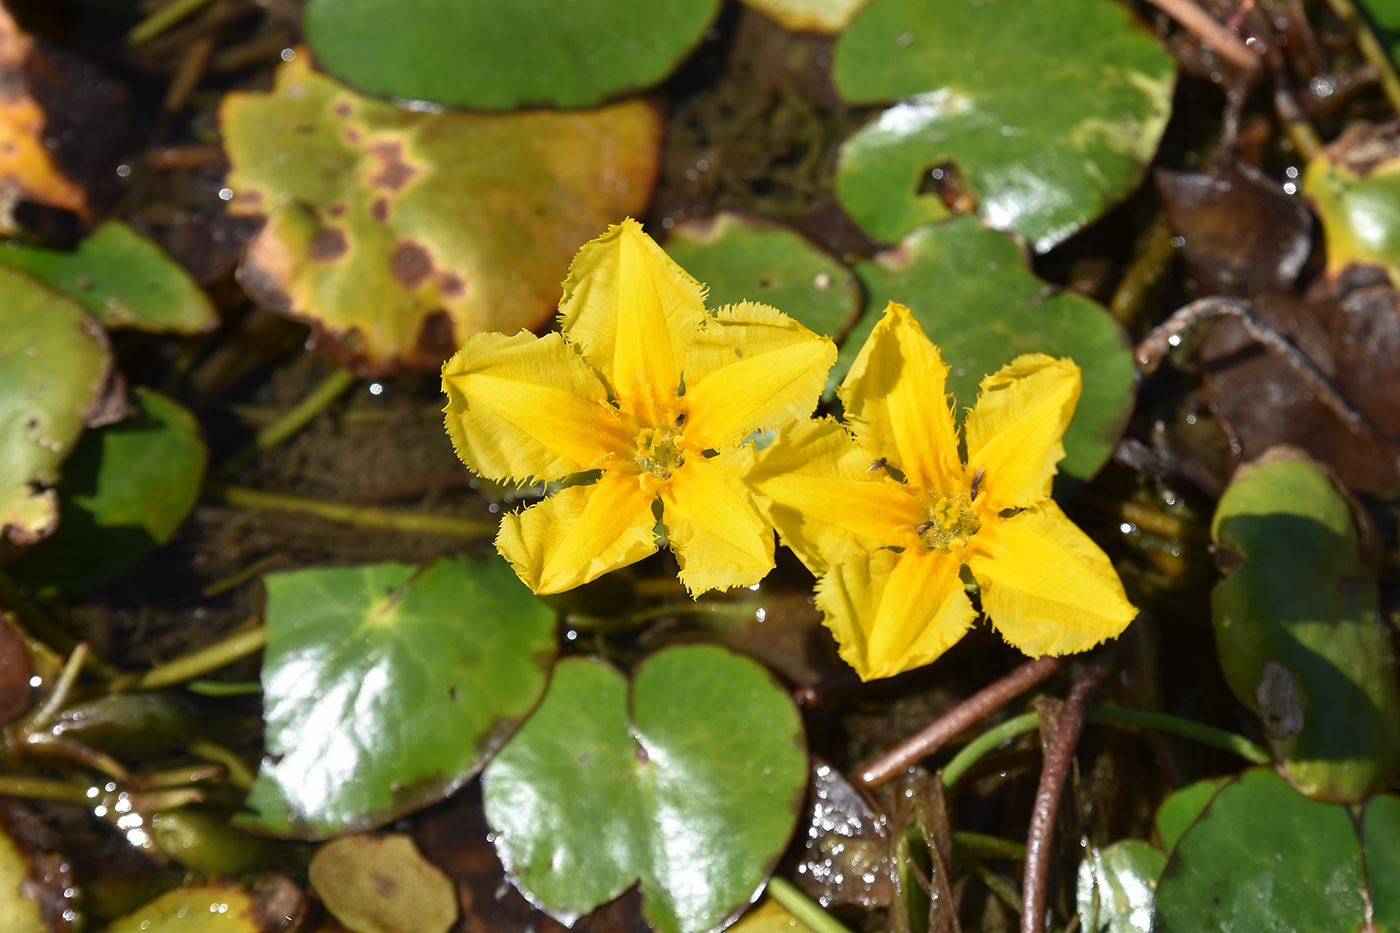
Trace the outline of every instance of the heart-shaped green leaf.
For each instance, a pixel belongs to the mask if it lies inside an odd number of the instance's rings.
[[[1008,236],[983,228],[974,217],[921,227],[892,249],[855,268],[869,295],[866,312],[845,340],[830,378],[840,382],[890,300],[908,305],[951,369],[947,384],[961,411],[975,404],[980,380],[1022,353],[1039,352],[1072,359],[1083,369],[1083,392],[1064,440],[1067,456],[1059,465],[1060,483],[1088,481],[1108,458],[1133,407],[1135,373],[1130,348],[1121,326],[1103,308],[1080,295],[1057,291],[1030,273],[1024,253]]]
[[[21,544],[33,543],[51,532],[57,519],[57,496],[50,487],[58,481],[58,468],[81,433],[87,415],[101,400],[112,362],[105,334],[82,307],[17,270],[0,269],[0,533]]]
[[[846,142],[840,156],[836,194],[847,211],[871,235],[892,243],[918,225],[949,215],[937,189],[952,184],[951,165],[978,200],[980,214],[992,227],[1018,233],[1042,253],[1082,228],[1134,188],[1155,152],[1169,115],[1174,83],[1174,62],[1128,8],[1108,0],[1018,0],[1014,3],[978,2],[929,3],[924,0],[874,0],[837,43],[833,71],[839,91],[851,102],[900,101]]]
[[[1167,852],[1172,851],[1188,828],[1199,818],[1221,787],[1229,781],[1227,777],[1200,780],[1178,790],[1168,797],[1159,808],[1155,818],[1155,827],[1163,848]]]
[[[272,93],[231,93],[221,105],[220,118],[230,163],[231,214],[267,216],[267,223],[246,251],[239,278],[261,303],[313,321],[322,350],[354,360],[365,373],[415,367],[434,371],[471,333],[496,330],[508,333],[539,326],[554,313],[571,260],[579,246],[646,205],[656,174],[663,121],[654,105],[638,99],[583,113],[540,112],[492,115],[457,112],[412,112],[363,95],[314,70],[302,56],[278,68]]]
[[[1375,930],[1400,930],[1400,798],[1390,795],[1379,795],[1367,802],[1363,823],[1363,843],[1367,877],[1370,884]]]
[[[1167,858],[1160,849],[1140,840],[1124,840],[1101,849],[1093,848],[1080,864],[1077,889],[1077,902],[1082,928],[1099,933],[1151,933],[1153,894]]]
[[[648,86],[664,78],[699,40],[718,9],[718,0],[509,0],[310,0],[304,9],[307,39],[325,69],[363,90],[389,96],[472,108],[507,109],[524,104],[551,104],[563,107],[588,107],[623,91]]]
[[[485,805],[501,858],[526,896],[567,922],[620,895],[640,878],[647,918],[665,933],[698,933],[719,928],[748,904],[787,844],[797,820],[808,775],[802,724],[792,701],[757,663],[714,646],[683,646],[660,651],[639,666],[629,690],[626,677],[606,663],[574,657],[560,662],[542,706],[482,775]]]
[[[75,593],[114,579],[138,564],[153,548],[168,541],[197,501],[208,456],[198,420],[179,404],[146,388],[136,390],[137,415],[86,433],[73,450],[58,488],[60,523],[55,533],[35,546],[10,569],[14,576],[39,591]]]
[[[728,212],[677,226],[664,246],[668,254],[698,281],[708,284],[707,306],[717,307],[749,300],[775,306],[816,333],[837,338],[848,329],[860,308],[860,289],[851,270],[793,230],[771,223]]]
[[[1274,755],[1283,762],[1288,777],[1302,792],[1325,799],[1354,801],[1392,784],[1400,770],[1400,693],[1396,685],[1390,635],[1380,621],[1377,585],[1363,570],[1356,530],[1347,503],[1326,474],[1309,460],[1274,455],[1241,470],[1222,496],[1212,523],[1212,537],[1227,561],[1226,577],[1212,591],[1212,611],[1221,666],[1236,697],[1261,717]]]
[[[155,244],[118,220],[110,220],[80,242],[74,250],[59,250],[19,245],[0,250],[0,263],[22,269],[82,304],[107,328],[130,328],[191,334],[211,330],[219,321],[212,302],[185,271]]]
[[[306,570],[266,576],[268,641],[262,674],[267,755],[248,799],[243,826],[279,835],[318,838],[369,828],[441,799],[471,778],[539,701],[556,648],[554,614],[525,588],[502,558],[484,562],[443,559],[420,570],[401,564]]]

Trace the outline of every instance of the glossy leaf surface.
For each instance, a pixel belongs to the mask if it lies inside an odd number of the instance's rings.
[[[1309,461],[1281,456],[1242,469],[1223,495],[1212,523],[1212,536],[1228,560],[1226,575],[1211,595],[1217,647],[1226,678],[1239,700],[1261,717],[1273,751],[1293,783],[1307,795],[1352,802],[1393,782],[1400,767],[1400,742],[1394,726],[1400,719],[1400,696],[1395,683],[1390,636],[1380,621],[1376,583],[1363,571],[1357,537],[1348,506],[1325,473]]]
[[[1166,863],[1166,855],[1159,849],[1141,840],[1124,840],[1100,849],[1094,847],[1080,864],[1077,891],[1077,904],[1083,929],[1102,933],[1150,933],[1153,899],[1158,879]]]
[[[434,370],[472,333],[537,327],[553,315],[571,259],[579,247],[611,224],[645,207],[656,173],[663,119],[650,103],[635,100],[592,111],[489,115],[458,112],[413,112],[359,94],[310,68],[305,55],[280,67],[272,93],[231,93],[219,111],[230,163],[231,213],[269,218],[245,255],[239,279],[262,304],[312,321],[322,350],[352,361],[367,373],[411,367]]]
[[[267,756],[247,800],[246,827],[279,835],[314,838],[370,828],[442,798],[466,782],[500,746],[539,700],[555,650],[553,612],[526,590],[502,559],[485,562],[442,559],[419,571],[407,564],[385,564],[283,573],[266,576],[268,641],[262,672]]]
[[[525,894],[567,923],[619,895],[640,878],[646,916],[666,933],[698,933],[720,927],[749,903],[789,841],[806,786],[807,766],[802,724],[790,699],[758,664],[712,645],[664,649],[641,664],[632,683],[610,665],[575,657],[560,662],[542,707],[488,767],[482,780],[485,804],[503,862]]]
[[[1107,0],[1022,0],[1013,4],[956,1],[932,4],[916,0],[875,0],[841,37],[834,60],[834,79],[843,98],[858,103],[898,101],[843,145],[836,190],[845,209],[871,235],[892,243],[915,227],[950,213],[936,189],[949,183],[946,174],[931,175],[932,170],[952,164],[979,202],[978,212],[993,227],[1018,233],[1038,252],[1044,252],[1082,228],[1134,188],[1154,154],[1168,118],[1174,83],[1174,62],[1129,10]]]
[[[58,481],[59,467],[82,431],[86,415],[100,401],[111,363],[106,336],[81,306],[17,271],[0,268],[0,531],[16,543],[31,543],[51,532],[57,519],[57,496],[50,487]]]
[[[719,7],[718,0],[578,0],[565,4],[543,0],[513,0],[507,4],[488,0],[312,0],[305,7],[305,25],[309,43],[326,69],[363,90],[398,98],[427,100],[452,106],[506,110],[524,104],[551,104],[563,107],[591,106],[624,90],[642,88],[663,79],[701,37]]]
[[[1221,787],[1230,780],[1226,777],[1200,780],[1178,790],[1166,799],[1159,808],[1155,818],[1155,827],[1163,848],[1167,852],[1172,851],[1182,836],[1205,810]]]
[[[1328,271],[1335,274],[1351,264],[1375,264],[1385,267],[1393,283],[1400,279],[1400,138],[1367,125],[1357,125],[1333,142],[1309,163],[1303,177],[1303,190],[1316,209],[1324,230]]]
[[[186,272],[155,244],[117,219],[103,224],[70,251],[18,245],[0,251],[0,264],[22,269],[83,305],[103,326],[190,334],[213,330],[219,319],[211,301]]]
[[[134,398],[138,411],[134,416],[85,433],[67,462],[58,490],[60,523],[55,533],[29,550],[10,571],[37,591],[76,593],[116,578],[138,564],[153,548],[168,541],[198,500],[208,455],[199,423],[192,413],[165,396],[144,388],[136,388]]]
[[[845,340],[830,378],[839,383],[890,300],[908,305],[950,369],[947,386],[957,400],[959,417],[976,402],[980,380],[1021,354],[1035,352],[1071,357],[1083,370],[1083,392],[1063,441],[1068,455],[1058,466],[1062,478],[1082,482],[1093,476],[1110,455],[1133,405],[1134,369],[1125,333],[1102,307],[1078,295],[1056,291],[1028,271],[1025,254],[1008,236],[984,229],[974,218],[962,218],[918,229],[895,248],[856,268],[869,294],[865,312]]]

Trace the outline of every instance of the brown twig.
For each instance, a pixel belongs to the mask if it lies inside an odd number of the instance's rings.
[[[1107,673],[1101,664],[1094,663],[1087,668],[1075,683],[1061,709],[1050,746],[1043,764],[1029,830],[1022,898],[1021,933],[1043,933],[1051,843],[1064,783],[1084,724],[1085,716]]]
[[[861,770],[859,779],[864,785],[873,787],[886,781],[905,768],[933,752],[984,717],[1003,707],[1013,699],[1046,680],[1059,669],[1062,663],[1059,658],[1046,656],[1026,663],[1005,677],[995,682],[961,703],[924,729],[877,759]]]
[[[1354,434],[1386,437],[1348,402],[1331,382],[1303,352],[1252,312],[1250,303],[1244,299],[1221,296],[1213,296],[1192,302],[1176,311],[1137,345],[1135,357],[1142,375],[1147,376],[1154,372],[1170,349],[1180,342],[1180,335],[1203,321],[1221,317],[1236,317],[1250,337],[1281,358],[1313,385],[1318,400],[1338,417]]]
[[[1248,70],[1254,67],[1259,57],[1242,41],[1230,32],[1192,0],[1148,0],[1160,9],[1227,61],[1241,69]]]

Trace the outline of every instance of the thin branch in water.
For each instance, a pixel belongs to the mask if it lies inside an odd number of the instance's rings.
[[[246,487],[208,484],[205,489],[205,496],[235,508],[254,510],[261,509],[307,513],[334,522],[357,527],[472,539],[488,538],[496,533],[496,522],[337,503],[296,496],[271,493]]]
[[[1400,114],[1400,78],[1390,57],[1362,16],[1353,0],[1326,0],[1328,4],[1336,15],[1353,33],[1357,47],[1366,61],[1378,71],[1382,90],[1393,110]]]
[[[978,721],[1003,707],[1012,700],[1046,680],[1061,667],[1060,659],[1047,656],[1026,663],[1005,677],[995,682],[964,701],[924,729],[877,759],[861,770],[859,778],[862,783],[872,787],[883,783],[908,766],[929,755]]]
[[[1021,916],[1021,933],[1043,933],[1050,857],[1055,819],[1058,812],[1064,784],[1085,720],[1085,716],[1106,675],[1106,669],[1097,662],[1089,665],[1072,687],[1059,715],[1053,737],[1043,765],[1030,825],[1023,888],[1024,909]]]
[[[1148,0],[1200,40],[1223,59],[1244,70],[1249,70],[1257,64],[1258,57],[1243,41],[1229,31],[1192,0]]]
[[[114,682],[111,686],[112,691],[149,690],[184,682],[252,655],[264,647],[267,640],[267,628],[254,616],[255,627],[237,632],[218,642],[154,667],[140,675],[129,675]]]

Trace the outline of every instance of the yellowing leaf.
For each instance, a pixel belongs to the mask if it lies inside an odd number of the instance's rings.
[[[809,31],[836,35],[843,31],[871,0],[742,0],[746,5],[761,12],[788,29],[795,31]]]
[[[410,111],[363,95],[311,69],[306,53],[279,68],[272,93],[231,93],[220,108],[235,214],[268,216],[267,224],[250,245],[239,278],[261,303],[312,322],[323,349],[370,374],[409,368],[436,369],[472,333],[495,330],[510,334],[545,323],[555,308],[572,256],[597,230],[645,207],[656,174],[663,119],[651,104],[635,100],[591,111],[488,114]]]

